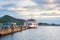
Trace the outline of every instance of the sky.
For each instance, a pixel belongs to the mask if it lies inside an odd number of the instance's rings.
[[[36,21],[40,22],[53,23],[60,24],[60,0],[0,0],[0,17],[5,16],[3,15],[8,15],[12,16],[16,18],[23,19],[28,19],[32,18],[38,20]]]

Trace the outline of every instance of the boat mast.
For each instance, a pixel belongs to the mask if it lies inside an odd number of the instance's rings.
[[[34,17],[33,13],[31,11],[32,15],[31,13],[31,19],[35,18]]]

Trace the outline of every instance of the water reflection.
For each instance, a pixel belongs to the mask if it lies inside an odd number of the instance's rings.
[[[60,27],[49,26],[45,27],[46,26],[41,26],[36,29],[30,29],[20,32],[9,35],[2,37],[0,37],[0,40],[60,40]]]

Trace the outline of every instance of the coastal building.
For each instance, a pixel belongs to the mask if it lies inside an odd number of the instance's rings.
[[[3,25],[3,23],[0,23],[0,31],[2,29]]]
[[[37,28],[38,26],[38,24],[35,19],[31,19],[27,20],[24,24],[27,28]]]
[[[17,24],[18,23],[12,22],[11,21],[11,25],[14,27],[18,27]]]
[[[2,24],[5,25],[2,27],[6,28],[13,27],[18,27],[15,25],[18,25],[14,22],[10,22],[8,21]]]

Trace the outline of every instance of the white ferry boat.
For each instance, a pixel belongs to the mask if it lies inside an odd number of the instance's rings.
[[[25,22],[25,26],[28,28],[37,28],[38,26],[38,22],[37,24],[36,20],[32,19],[30,19]]]

